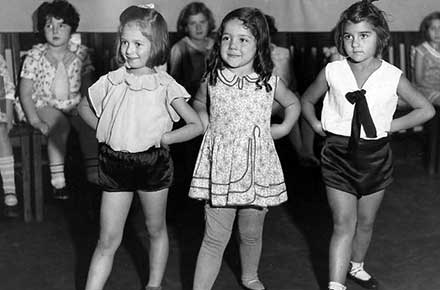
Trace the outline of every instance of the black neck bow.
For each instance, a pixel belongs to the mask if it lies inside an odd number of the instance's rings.
[[[349,149],[356,151],[360,138],[361,124],[363,127],[367,137],[372,138],[376,137],[377,135],[376,129],[373,121],[371,117],[367,102],[365,96],[366,91],[363,89],[352,92],[349,92],[346,94],[346,98],[351,104],[355,104],[352,121],[351,128],[351,134],[349,142]]]

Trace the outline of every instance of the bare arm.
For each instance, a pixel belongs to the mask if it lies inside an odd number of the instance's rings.
[[[79,114],[84,121],[91,127],[95,130],[96,130],[98,119],[91,107],[87,97],[83,97],[79,105],[78,106],[78,110]]]
[[[201,120],[203,127],[203,131],[207,131],[206,130],[209,124],[209,115],[207,109],[207,88],[208,84],[207,81],[203,81],[205,82],[202,82],[196,94],[193,104],[193,106],[195,110],[198,114]]]
[[[304,93],[301,99],[302,111],[303,115],[315,132],[322,136],[325,136],[320,120],[316,117],[315,105],[318,101],[325,93],[328,89],[328,86],[325,75],[325,67],[318,75],[314,81],[307,89]]]
[[[41,120],[38,115],[36,111],[35,105],[32,99],[33,83],[32,79],[21,78],[20,85],[20,101],[27,119],[30,125],[41,132],[42,134],[47,135],[49,130],[48,125]]]
[[[410,113],[407,114],[392,121],[390,131],[395,132],[403,129],[407,129],[423,123],[427,121],[433,117],[435,113],[435,110],[431,103],[418,91],[413,87],[407,78],[402,75],[399,82],[397,90],[398,95],[403,98],[405,102],[409,104],[413,109]]]
[[[163,134],[161,142],[164,145],[169,145],[174,143],[178,143],[187,141],[199,135],[203,132],[202,124],[200,118],[190,105],[182,98],[177,98],[172,101],[171,105],[174,109],[180,116],[185,121],[186,125],[175,130]]]
[[[417,85],[421,85],[422,86],[424,85],[423,74],[424,70],[425,70],[423,62],[424,60],[424,56],[416,49],[415,48],[414,59],[414,80]]]
[[[283,80],[279,79],[276,87],[274,97],[277,102],[284,108],[284,118],[281,124],[272,124],[271,128],[271,132],[272,136],[275,140],[287,135],[292,129],[295,123],[299,117],[301,110],[300,102],[297,96],[291,91],[287,87]]]

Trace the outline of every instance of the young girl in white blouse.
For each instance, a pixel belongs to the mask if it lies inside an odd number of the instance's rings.
[[[378,289],[378,282],[364,270],[363,264],[372,234],[374,221],[386,188],[392,181],[392,159],[388,133],[412,127],[428,120],[434,115],[434,110],[430,103],[418,92],[402,74],[400,70],[380,58],[381,54],[389,44],[390,32],[382,11],[368,1],[358,1],[343,12],[336,27],[335,39],[338,51],[346,58],[329,63],[306,91],[302,99],[303,114],[317,133],[327,137],[321,155],[322,173],[333,218],[333,232],[330,243],[329,264],[329,289],[343,290],[347,273],[349,277],[365,288]],[[399,94],[413,109],[409,114],[393,120],[398,98]],[[321,121],[316,118],[314,105],[325,93]]]
[[[114,255],[121,242],[124,226],[133,197],[133,193],[137,191],[145,216],[145,221],[149,235],[149,279],[146,290],[160,289],[168,255],[168,235],[165,221],[168,189],[173,181],[173,166],[168,146],[174,143],[186,141],[202,133],[201,121],[193,109],[186,102],[190,96],[183,87],[164,71],[154,68],[166,63],[169,50],[167,25],[161,14],[149,6],[131,6],[120,14],[120,28],[119,57],[125,62],[124,66],[101,77],[89,90],[89,102],[83,101],[80,105],[80,114],[89,125],[96,129],[99,146],[98,164],[99,182],[103,190],[101,206],[100,237],[92,258],[85,290],[102,289],[111,271]],[[181,116],[187,125],[171,132],[173,122],[177,122]]]

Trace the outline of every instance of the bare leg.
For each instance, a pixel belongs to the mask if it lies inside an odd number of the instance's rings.
[[[70,130],[70,123],[62,111],[50,107],[37,108],[37,113],[40,119],[49,126],[48,144],[47,149],[51,172],[51,184],[56,188],[61,188],[65,186],[64,165],[66,150],[66,145]]]
[[[333,231],[330,243],[329,256],[329,275],[330,281],[337,282],[341,284],[345,284],[346,277],[352,252],[352,243],[355,232],[357,209],[357,197],[346,192],[329,187],[326,187],[328,201],[332,212],[333,222]]]
[[[377,212],[381,203],[383,199],[384,194],[384,190],[383,190],[376,193],[362,197],[358,202],[358,206],[357,223],[355,235],[353,240],[353,244],[352,261],[357,262],[363,262],[371,240],[373,229],[374,224]]]
[[[147,286],[157,287],[161,285],[167,262],[169,250],[169,244],[166,221],[166,212],[168,189],[164,189],[154,192],[138,191],[145,217],[145,221],[149,237],[150,244],[149,251],[149,280]]]
[[[114,255],[122,240],[124,227],[133,197],[133,192],[103,192],[101,205],[100,226],[101,227],[99,239],[92,258],[88,274],[85,290],[102,290],[108,278],[112,268]]]

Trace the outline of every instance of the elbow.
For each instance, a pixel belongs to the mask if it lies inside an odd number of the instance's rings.
[[[434,106],[430,106],[427,110],[426,114],[425,115],[427,116],[427,120],[428,120],[432,119],[435,115],[436,114],[436,110]]]

